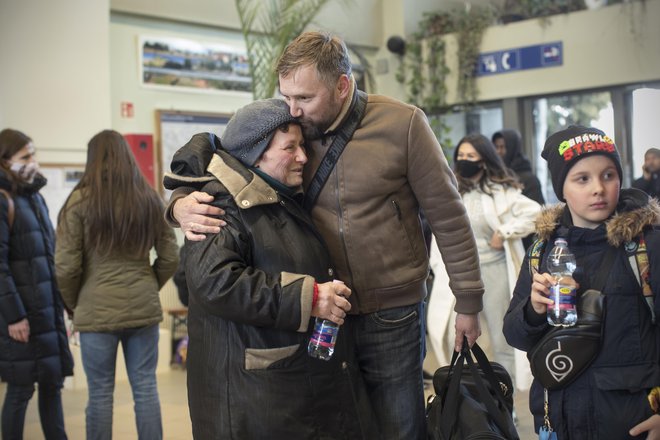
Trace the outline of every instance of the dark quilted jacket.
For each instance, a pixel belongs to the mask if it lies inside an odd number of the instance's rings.
[[[311,358],[306,353],[311,331],[311,309],[314,281],[323,282],[333,279],[328,253],[308,214],[292,198],[279,193],[224,151],[213,154],[212,137],[200,133],[175,155],[173,169],[180,164],[179,176],[167,175],[164,182],[169,189],[197,182],[203,185],[201,189],[215,196],[214,205],[224,207],[227,224],[220,233],[199,242],[186,242],[185,273],[189,291],[188,397],[194,437],[200,439],[350,439],[378,438],[366,392],[357,368],[345,323],[339,333],[335,354],[329,362]],[[198,150],[210,161],[206,176],[196,156]]]
[[[44,199],[38,192],[47,182],[43,177],[38,176],[32,184],[20,186],[13,195],[15,210],[14,223],[10,230],[8,223],[8,200],[0,196],[0,376],[4,381],[17,384],[31,384],[35,382],[55,382],[73,374],[73,361],[68,345],[63,315],[63,303],[55,280],[54,259],[54,234]],[[27,317],[30,327],[30,338],[28,344],[17,342],[8,336],[8,325]],[[0,170],[0,188],[9,190],[10,186],[5,173]]]

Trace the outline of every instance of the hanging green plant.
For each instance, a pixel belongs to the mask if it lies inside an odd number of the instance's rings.
[[[487,27],[493,23],[495,15],[492,9],[488,8],[471,8],[458,13],[456,18],[457,24],[456,29],[458,44],[458,77],[457,94],[459,101],[472,105],[477,102],[478,94],[478,89],[476,83],[476,73],[479,52],[484,33]]]
[[[450,129],[441,116],[451,110],[447,100],[448,91],[446,78],[450,72],[446,58],[446,44],[442,36],[456,32],[458,44],[457,64],[458,68],[457,96],[461,102],[470,105],[475,104],[478,98],[478,90],[476,86],[475,69],[482,38],[486,28],[494,21],[494,11],[489,7],[472,7],[472,8],[440,13],[425,13],[419,25],[419,32],[407,38],[406,47],[406,55],[401,60],[396,75],[396,80],[406,88],[408,102],[424,109],[431,116],[432,128],[447,154],[451,147],[448,136]]]
[[[461,102],[474,105],[478,97],[478,93],[474,73],[482,38],[486,28],[494,21],[494,10],[489,7],[471,7],[450,12],[434,13],[425,13],[419,25],[419,32],[409,37],[406,46],[406,55],[400,64],[396,77],[399,82],[405,86],[410,102],[424,108],[429,112],[447,111],[447,89],[446,80],[449,70],[446,59],[445,44],[442,36],[452,33],[456,33],[458,44],[457,74],[458,78],[457,96]]]
[[[273,0],[265,2],[258,0],[235,0],[241,24],[241,29],[246,43],[248,58],[252,80],[253,96],[255,100],[273,97],[277,88],[278,79],[273,70],[275,66],[276,61],[287,45],[302,32],[329,0]],[[351,4],[353,0],[339,0],[345,5]]]

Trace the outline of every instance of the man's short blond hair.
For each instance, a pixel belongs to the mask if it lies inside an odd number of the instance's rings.
[[[351,75],[351,63],[346,45],[342,39],[329,33],[314,31],[309,31],[300,35],[287,46],[277,62],[275,70],[279,77],[286,77],[302,67],[311,65],[316,67],[320,79],[329,86],[333,86],[342,74]]]

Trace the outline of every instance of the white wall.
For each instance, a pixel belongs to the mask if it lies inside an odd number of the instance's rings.
[[[113,11],[156,17],[169,20],[201,24],[232,30],[240,30],[240,23],[234,0],[111,0],[110,4]],[[382,0],[331,0],[321,10],[312,27],[327,29],[339,34],[349,42],[366,46],[378,46],[382,37],[381,6]]]
[[[84,162],[87,142],[95,133],[110,126],[110,75],[108,51],[109,41],[109,0],[59,0],[55,2],[34,0],[0,0],[0,57],[3,61],[0,77],[0,127],[19,128],[34,139],[40,162],[77,163]]]
[[[616,85],[660,80],[660,0],[647,0],[609,6],[595,10],[587,10],[550,17],[545,25],[538,19],[491,27],[486,31],[480,52],[488,52],[558,41],[563,41],[564,60],[562,66],[522,71],[489,76],[478,79],[481,100],[485,101],[513,97],[548,94]],[[455,85],[457,76],[453,75],[448,80]],[[455,102],[455,94],[449,100]]]
[[[244,48],[244,41],[241,33],[237,31],[220,31],[205,27],[160,21],[152,19],[112,14],[110,26],[110,57],[112,68],[111,83],[112,127],[122,133],[156,133],[155,110],[179,110],[220,113],[230,113],[252,101],[251,93],[195,91],[179,91],[175,88],[150,88],[141,86],[139,74],[139,45],[138,41],[140,36],[160,37],[175,37],[230,45]],[[134,106],[134,118],[121,117],[121,102],[131,102]]]
[[[42,162],[84,163],[86,143],[93,134],[104,128],[113,128],[123,133],[155,133],[155,109],[170,109],[219,112],[231,112],[250,101],[250,95],[157,91],[140,87],[138,73],[138,35],[173,36],[242,44],[233,0],[197,0],[186,2],[171,0],[59,0],[55,2],[40,0],[0,0],[0,58],[3,62],[0,86],[0,127],[14,127],[25,131],[35,139]],[[545,27],[537,20],[494,26],[486,31],[482,52],[506,49],[559,40],[564,43],[564,65],[556,68],[537,69],[482,78],[478,80],[482,101],[536,95],[621,84],[660,80],[660,28],[657,24],[660,13],[660,0],[647,0],[552,17]],[[394,79],[398,61],[385,47],[387,37],[410,33],[406,9],[417,4],[424,8],[433,6],[425,0],[363,0],[348,8],[335,1],[326,6],[318,20],[326,29],[342,34],[349,42],[376,49],[375,69],[381,60],[387,71],[376,75],[377,92],[405,100],[405,91]],[[134,118],[121,118],[119,105],[124,101],[134,103]],[[110,14],[111,6],[115,11],[128,10],[134,15]],[[449,76],[453,91],[456,78]],[[455,41],[449,36],[449,50]],[[450,93],[449,103],[456,99]]]
[[[594,10],[587,10],[553,16],[542,20],[534,19],[503,25],[490,26],[485,32],[480,52],[490,52],[558,41],[563,42],[564,57],[562,66],[558,67],[528,70],[482,77],[477,80],[480,101],[489,101],[515,97],[541,95],[616,85],[660,81],[660,0],[646,0],[609,6]],[[393,35],[405,36],[417,30],[412,26],[412,20],[421,20],[423,11],[433,9],[432,1],[418,0],[413,1],[419,9],[404,10],[404,4],[399,0],[383,0],[383,27],[385,31],[377,57],[382,65],[387,65],[387,73],[377,75],[378,92],[405,100],[407,91],[395,80],[395,73],[400,62],[398,57],[388,52],[385,46],[387,39]],[[447,62],[451,72],[447,77],[448,103],[456,103],[457,69],[456,60],[457,42],[454,34],[444,37],[447,45]]]

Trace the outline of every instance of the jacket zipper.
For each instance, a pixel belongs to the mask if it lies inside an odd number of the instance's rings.
[[[401,209],[400,208],[395,200],[391,200],[392,205],[395,212],[399,221],[403,220],[402,219]]]

